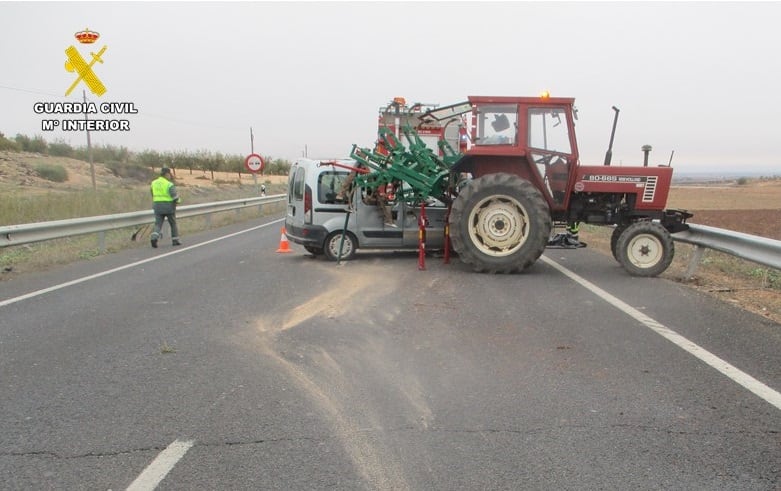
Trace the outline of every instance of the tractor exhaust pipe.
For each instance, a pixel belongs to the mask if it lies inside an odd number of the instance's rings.
[[[652,145],[643,145],[641,148],[644,154],[644,167],[648,167],[648,164],[649,154],[652,149]]]
[[[614,118],[608,150],[607,150],[604,163],[605,166],[610,166],[612,158],[612,149],[617,122],[619,111],[619,109],[614,106],[612,108],[615,112]]]

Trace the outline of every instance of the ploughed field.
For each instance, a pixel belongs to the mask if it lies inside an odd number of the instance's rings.
[[[668,200],[668,208],[686,209],[695,214],[690,223],[712,226],[781,240],[781,179],[770,180],[750,181],[746,184],[720,183],[709,185],[693,185],[673,186]]]
[[[729,182],[679,184],[672,187],[668,201],[668,209],[684,209],[694,214],[689,223],[711,226],[773,239],[781,241],[781,178],[750,180],[744,184]],[[693,250],[692,246],[676,242],[676,254],[672,266],[661,276],[674,281],[682,281],[694,288],[744,308],[781,324],[781,272],[710,250],[706,252],[693,278],[688,281],[684,280]],[[592,246],[609,255],[609,234],[603,227],[588,230],[585,240]]]

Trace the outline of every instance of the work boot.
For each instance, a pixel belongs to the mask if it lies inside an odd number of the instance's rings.
[[[154,238],[152,238],[150,242],[151,242],[151,244],[152,248],[157,248],[158,246],[158,239]]]
[[[180,241],[178,240],[173,240],[172,243],[173,246],[180,246],[182,245]]]

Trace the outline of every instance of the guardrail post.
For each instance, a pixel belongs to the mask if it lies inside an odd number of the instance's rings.
[[[690,280],[694,275],[705,252],[706,248],[698,245],[694,245],[692,256],[685,274],[685,280]]]
[[[98,233],[98,245],[99,253],[103,255],[106,251],[106,231],[102,231]]]

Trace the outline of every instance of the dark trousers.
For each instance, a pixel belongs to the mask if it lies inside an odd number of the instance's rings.
[[[176,209],[175,204],[171,202],[155,202],[153,208],[155,215],[155,223],[153,231],[150,237],[152,240],[156,240],[160,237],[160,233],[164,222],[167,218],[171,229],[172,241],[176,241],[179,239],[178,230],[175,213]]]

